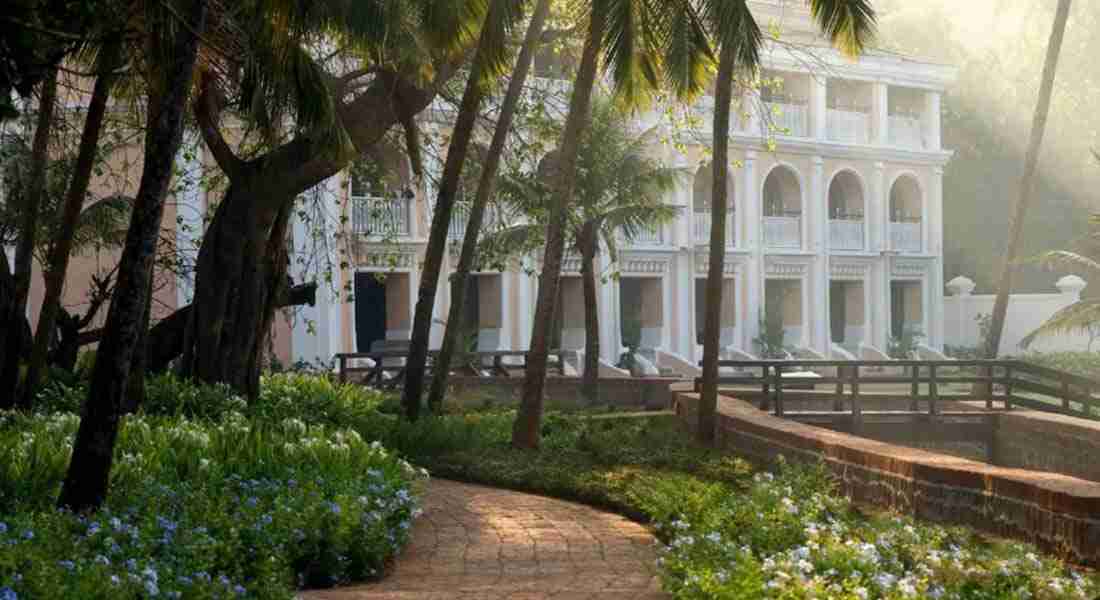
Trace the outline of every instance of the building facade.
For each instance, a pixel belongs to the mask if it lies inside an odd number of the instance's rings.
[[[953,68],[873,51],[853,61],[819,45],[806,53],[776,44],[765,52],[765,80],[777,82],[743,99],[741,115],[731,127],[730,210],[721,345],[753,354],[767,313],[782,323],[784,346],[836,357],[886,351],[891,339],[909,331],[934,348],[943,347],[943,170],[952,153],[941,147],[941,96],[956,74]],[[694,364],[700,360],[712,180],[708,161],[713,97],[704,97],[690,110],[697,125],[680,134],[679,150],[663,149],[662,160],[692,173],[666,201],[681,209],[677,220],[637,237],[620,249],[618,264],[611,264],[606,252],[599,257],[604,278],[599,287],[602,359],[613,364],[628,345]],[[351,265],[341,276],[352,294],[324,298],[306,312],[315,332],[293,330],[292,353],[295,360],[327,359],[337,352],[368,351],[380,341],[408,340],[434,195],[431,189],[416,189],[401,158],[390,158],[385,173],[371,182],[347,175],[330,179],[328,192],[342,196],[354,237]],[[527,350],[535,304],[540,255],[516,259],[504,272],[477,272],[467,305],[468,344],[480,350]],[[579,257],[565,257],[554,341],[564,350],[584,347],[584,310]],[[432,327],[432,346],[440,344],[451,298],[447,278],[453,268],[464,231],[465,214],[459,211],[454,219]],[[812,26],[807,13],[786,8],[784,27],[810,41]],[[568,83],[543,80],[536,85],[561,86]],[[759,3],[758,11],[776,10],[771,3]],[[294,235],[307,233],[299,222]]]

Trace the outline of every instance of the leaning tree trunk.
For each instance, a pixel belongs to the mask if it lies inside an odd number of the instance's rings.
[[[285,205],[277,217],[268,240],[265,256],[265,269],[266,287],[269,292],[265,299],[259,331],[250,358],[246,392],[250,398],[258,397],[260,388],[260,377],[264,362],[264,345],[270,333],[281,298],[288,288],[288,274],[289,258],[286,241],[292,205]]]
[[[223,383],[246,395],[252,388],[252,369],[257,364],[256,351],[264,333],[261,328],[269,304],[277,290],[272,289],[266,266],[268,240],[278,219],[278,210],[273,213],[269,206],[251,207],[236,196],[243,190],[267,189],[275,194],[272,184],[258,182],[246,174],[232,184],[205,234],[196,265],[195,295],[180,368],[181,375],[209,383]]]
[[[484,213],[492,192],[494,181],[519,101],[522,97],[524,84],[549,11],[550,0],[539,0],[525,36],[500,112],[493,136],[479,180],[476,196],[472,204],[460,254],[452,280],[452,299],[442,346],[436,358],[432,382],[429,393],[428,406],[435,413],[441,408],[446,389],[451,361],[459,339],[461,318],[463,313],[469,274],[476,258],[478,238],[483,221]]]
[[[0,388],[0,410],[9,410],[15,407],[16,399],[16,384],[19,374],[19,367],[23,348],[28,345],[29,327],[24,314],[19,312],[17,308],[14,276],[10,269],[7,257],[0,250],[0,381],[6,384]]]
[[[57,69],[53,67],[43,82],[40,94],[36,127],[32,147],[29,184],[15,256],[14,275],[14,304],[11,308],[10,319],[5,329],[10,332],[20,332],[26,312],[30,287],[39,211],[45,199],[46,177],[49,138],[54,118],[57,88]],[[31,404],[29,396],[17,394],[19,374],[18,362],[23,353],[22,342],[7,359],[8,363],[0,367],[0,373],[4,378],[0,383],[0,390],[9,390],[20,408],[29,409]]]
[[[713,126],[713,173],[711,230],[709,244],[709,263],[706,284],[706,299],[704,316],[702,386],[699,408],[697,434],[699,441],[706,444],[714,443],[717,409],[717,388],[724,264],[726,240],[726,220],[728,201],[727,177],[729,160],[728,153],[730,113],[732,98],[732,81],[735,55],[731,44],[724,44],[720,54],[716,85],[715,108]]]
[[[449,145],[435,205],[421,274],[404,379],[402,401],[404,416],[412,422],[418,418],[421,407],[433,312],[453,207],[469,145],[485,93],[485,83],[481,81],[487,57],[490,32],[489,20],[496,18],[496,2],[487,16],[457,116]]]
[[[581,271],[585,306],[585,358],[581,392],[588,405],[596,405],[600,402],[599,369],[600,342],[599,337],[599,313],[595,265],[595,257],[599,240],[594,221],[585,224],[579,238],[579,247],[582,257]]]
[[[992,315],[992,321],[985,351],[986,358],[995,359],[998,354],[1007,312],[1008,303],[1021,244],[1024,224],[1032,199],[1037,164],[1048,118],[1058,61],[1070,10],[1071,0],[1059,0],[1048,48],[1035,112],[1022,174],[1019,195],[1012,219],[1008,246],[1000,275],[1000,281]]]
[[[102,50],[98,66],[99,74],[96,80],[86,114],[85,122],[72,175],[61,212],[60,224],[53,243],[45,273],[45,290],[31,354],[24,383],[24,401],[28,406],[33,400],[40,375],[46,364],[50,344],[54,337],[56,322],[75,232],[80,218],[96,158],[96,154],[111,88],[117,77],[116,71],[121,61],[121,41],[116,39],[107,42]]]
[[[118,278],[105,326],[105,333],[98,350],[88,395],[74,445],[70,465],[60,494],[59,505],[80,512],[98,508],[105,500],[131,364],[145,306],[150,300],[147,296],[168,187],[172,176],[174,159],[181,145],[184,110],[196,61],[198,38],[206,28],[207,0],[191,0],[182,11],[187,23],[177,28],[163,55],[169,58],[154,96],[150,96],[142,177],[132,211],[131,220],[118,271]]]
[[[587,124],[591,108],[591,98],[596,76],[605,18],[605,8],[602,3],[597,3],[592,12],[587,37],[573,91],[558,158],[552,169],[553,196],[533,327],[521,402],[513,428],[512,445],[518,448],[538,448],[540,441],[540,432],[551,320],[555,312],[562,259],[564,251],[566,221],[575,185],[575,174],[582,130]]]

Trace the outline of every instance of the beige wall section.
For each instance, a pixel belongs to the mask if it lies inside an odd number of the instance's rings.
[[[664,323],[663,310],[662,278],[641,278],[639,288],[641,292],[640,303],[640,312],[642,327],[649,328],[659,327]]]
[[[410,306],[409,273],[396,273],[387,275],[385,280],[386,294],[386,330],[399,330],[406,331],[411,329],[410,316]]]
[[[562,304],[562,329],[582,329],[585,325],[585,305],[583,293],[583,279],[575,276],[566,276],[560,278],[560,296]]]
[[[921,284],[918,282],[907,282],[900,286],[904,298],[905,316],[906,323],[913,324],[921,324],[923,320],[923,308]]]
[[[478,312],[479,328],[486,329],[496,329],[501,327],[503,322],[502,303],[502,275],[480,275],[475,278],[478,286],[478,295],[479,307]]]
[[[843,287],[845,296],[845,322],[849,325],[859,325],[865,322],[865,310],[864,287],[862,282],[846,282]]]

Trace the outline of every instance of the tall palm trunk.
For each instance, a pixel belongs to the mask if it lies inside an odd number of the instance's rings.
[[[10,339],[5,341],[11,351],[11,339],[19,340],[14,352],[6,357],[7,364],[0,366],[0,374],[5,379],[0,382],[0,390],[5,390],[17,401],[20,408],[30,409],[30,398],[18,398],[15,391],[18,386],[19,361],[24,351],[22,336],[32,274],[33,256],[36,240],[39,211],[45,197],[49,137],[53,126],[57,88],[57,71],[55,67],[44,79],[40,93],[35,133],[32,148],[28,191],[15,255],[14,276],[14,303],[11,309],[9,321],[5,328]]]
[[[452,280],[452,297],[443,342],[436,360],[427,404],[434,413],[441,408],[446,389],[450,364],[459,340],[469,274],[476,258],[478,237],[483,223],[484,213],[492,192],[493,184],[530,67],[549,12],[550,0],[539,0],[528,28],[504,99],[500,109],[500,114],[479,180],[475,198],[471,208],[458,262]]]
[[[420,280],[405,374],[402,402],[405,418],[414,422],[419,416],[422,400],[432,317],[445,250],[454,201],[459,186],[468,149],[485,91],[485,84],[481,81],[488,50],[489,21],[495,17],[495,2],[487,16],[460,106],[449,146],[433,214]]]
[[[118,272],[118,278],[92,375],[89,392],[76,438],[68,471],[60,494],[59,505],[79,512],[99,507],[106,497],[114,447],[118,432],[131,363],[148,298],[148,282],[151,278],[157,238],[163,216],[163,209],[176,155],[181,144],[184,109],[196,60],[199,37],[206,27],[207,0],[192,0],[180,8],[187,23],[177,27],[163,54],[168,60],[150,98],[142,175]]]
[[[581,269],[583,292],[585,307],[585,356],[581,390],[582,396],[589,405],[597,405],[600,401],[599,378],[599,357],[600,351],[599,328],[599,313],[595,265],[595,257],[599,242],[598,231],[594,220],[585,223],[579,236],[579,247],[582,262]]]
[[[535,448],[539,446],[550,329],[556,307],[559,280],[565,240],[564,236],[570,201],[574,191],[576,166],[582,131],[589,119],[592,93],[597,73],[606,9],[603,2],[595,2],[593,9],[586,41],[574,86],[570,107],[556,163],[551,166],[553,193],[551,215],[548,227],[534,321],[521,402],[513,428],[512,445],[518,448]]]
[[[1019,254],[1024,222],[1032,201],[1035,175],[1050,106],[1057,66],[1072,0],[1059,0],[1047,52],[1040,89],[1022,175],[1018,199],[1011,222],[1009,243],[1000,275],[1000,281],[992,315],[992,321],[985,351],[987,359],[995,359],[998,354],[1007,312],[1008,302],[1016,267],[1015,262]]]
[[[716,85],[715,109],[713,127],[712,195],[712,209],[708,271],[705,289],[706,297],[704,324],[702,387],[699,408],[697,437],[703,443],[714,443],[717,409],[717,386],[720,339],[724,265],[726,241],[726,221],[728,201],[727,177],[729,162],[728,146],[733,74],[735,56],[730,44],[724,44],[720,53]]]
[[[46,363],[49,347],[54,335],[65,277],[73,244],[73,237],[80,217],[91,176],[111,88],[117,76],[115,72],[121,61],[121,40],[110,40],[104,47],[98,67],[100,72],[95,83],[87,112],[74,169],[61,212],[61,221],[51,251],[45,274],[45,291],[25,380],[23,395],[25,404],[30,405],[33,401],[40,374]]]

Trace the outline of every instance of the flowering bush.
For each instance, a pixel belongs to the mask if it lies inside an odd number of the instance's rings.
[[[121,430],[112,471],[111,492],[105,507],[94,515],[80,516],[52,508],[67,466],[78,419],[72,413],[36,416],[0,413],[0,600],[27,598],[290,598],[294,588],[326,586],[378,576],[387,562],[407,540],[410,523],[417,513],[417,482],[426,475],[353,431],[287,419],[280,421],[250,420],[233,411],[215,425],[176,417],[128,417]]]
[[[1040,558],[1023,544],[1012,545],[975,542],[973,533],[917,523],[905,518],[869,517],[856,513],[849,502],[833,493],[824,470],[784,467],[778,476],[759,472],[743,494],[723,494],[658,526],[668,543],[659,559],[666,587],[678,598],[747,598],[865,600],[869,598],[1018,599],[1093,598],[1100,591],[1092,581],[1070,571],[1056,561]]]

